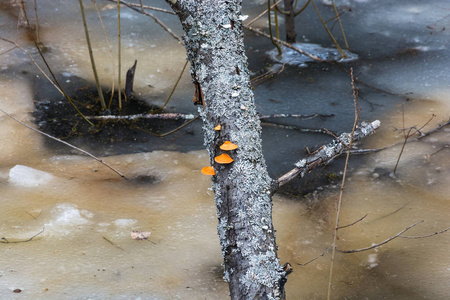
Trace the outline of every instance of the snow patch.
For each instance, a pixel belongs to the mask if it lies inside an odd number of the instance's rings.
[[[25,187],[34,187],[47,184],[50,181],[56,177],[48,173],[25,166],[21,165],[17,165],[11,169],[9,173],[9,177],[8,182],[13,185]]]
[[[118,219],[114,221],[114,225],[118,227],[128,227],[133,225],[138,222],[134,219]]]

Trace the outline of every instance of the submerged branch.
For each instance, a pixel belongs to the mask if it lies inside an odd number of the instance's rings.
[[[301,264],[303,263],[297,263],[297,265],[304,266],[305,266],[313,262],[321,257],[323,257],[330,249],[330,247],[328,248],[321,254],[314,258],[310,260],[305,263]]]
[[[124,115],[113,115],[91,116],[87,116],[87,119],[100,120],[128,120],[151,119],[165,119],[180,120],[182,119],[187,120],[192,120],[197,116],[192,114],[174,113],[162,113],[160,114],[146,114]],[[260,119],[264,120],[272,118],[299,118],[307,120],[317,117],[324,118],[333,117],[335,114],[315,114],[311,115],[291,114],[271,114],[267,115],[260,115]],[[319,131],[323,134],[322,130]]]
[[[365,215],[356,221],[352,223],[345,225],[337,227],[337,229],[341,229],[346,228],[352,226],[365,219],[368,215],[367,213],[366,215]]]
[[[24,240],[17,240],[11,241],[9,240],[5,237],[0,238],[0,243],[10,244],[11,243],[23,243],[32,241],[34,238],[38,236],[44,232],[45,228],[42,228],[42,230],[28,239]]]

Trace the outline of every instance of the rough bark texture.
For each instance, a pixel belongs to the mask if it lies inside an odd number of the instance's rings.
[[[201,88],[203,104],[199,109],[204,123],[205,145],[209,153],[211,162],[216,171],[213,181],[218,217],[218,231],[225,264],[225,278],[229,283],[231,299],[279,299],[283,296],[282,286],[285,281],[285,273],[279,263],[276,252],[275,238],[272,220],[272,205],[270,193],[271,182],[262,153],[260,123],[254,103],[253,93],[250,86],[249,76],[244,48],[241,8],[241,1],[235,0],[167,0],[179,17],[186,34],[184,38],[188,58],[191,64],[191,73],[194,83]],[[227,139],[240,147],[227,153],[235,160],[232,164],[220,165],[214,162],[214,158],[224,152],[218,148]],[[223,128],[215,132],[214,127],[220,123]]]

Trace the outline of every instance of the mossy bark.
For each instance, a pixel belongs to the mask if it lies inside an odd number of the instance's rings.
[[[268,175],[265,161],[262,152],[260,123],[254,102],[254,98],[250,83],[243,40],[243,31],[241,9],[241,1],[207,0],[167,0],[179,17],[185,32],[184,40],[188,59],[191,64],[191,76],[198,92],[196,102],[203,104],[199,108],[203,121],[205,145],[217,174],[212,179],[219,224],[218,229],[225,268],[225,277],[229,283],[231,299],[281,299],[284,295],[282,286],[285,281],[285,273],[279,263],[277,256],[274,230],[272,220],[271,179]],[[240,147],[235,150],[226,152],[235,160],[230,164],[221,165],[215,162],[213,158],[225,152],[218,147],[225,141],[230,141]],[[213,130],[219,123],[223,128],[219,131]]]

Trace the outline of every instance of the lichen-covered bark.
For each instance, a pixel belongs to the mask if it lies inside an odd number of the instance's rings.
[[[250,85],[249,76],[244,48],[241,8],[241,1],[233,0],[167,0],[179,17],[186,33],[184,39],[188,58],[191,63],[191,75],[196,85],[200,87],[204,105],[199,108],[204,124],[205,144],[210,156],[210,160],[216,171],[213,181],[218,218],[218,230],[225,267],[225,277],[229,282],[231,299],[277,299],[281,298],[285,273],[280,266],[276,253],[275,237],[272,221],[271,182],[262,153],[260,122],[255,108],[253,94]],[[220,165],[214,162],[214,158],[224,152],[218,148],[226,140],[236,143],[240,148],[227,153],[235,160],[232,164]],[[215,132],[214,127],[220,123],[223,128]]]

